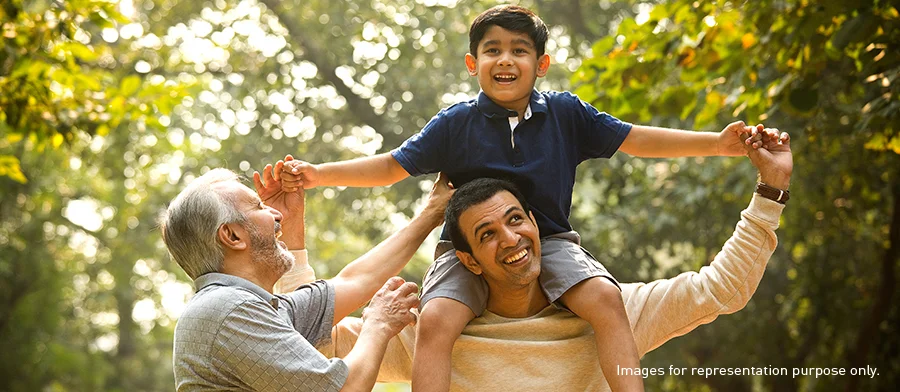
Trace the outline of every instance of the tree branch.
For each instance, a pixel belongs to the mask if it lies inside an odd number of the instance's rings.
[[[349,111],[362,123],[369,125],[382,135],[385,147],[398,145],[404,140],[390,130],[385,118],[375,112],[368,100],[354,93],[336,73],[338,65],[330,59],[328,53],[317,42],[304,38],[313,36],[294,17],[283,11],[278,0],[258,0],[266,5],[288,31],[294,45],[298,46],[304,53],[304,59],[316,65],[321,76],[336,89],[338,93],[346,99]]]

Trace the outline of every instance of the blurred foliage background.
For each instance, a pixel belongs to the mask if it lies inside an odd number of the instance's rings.
[[[174,323],[192,292],[189,279],[168,257],[157,231],[156,216],[185,184],[212,167],[226,167],[246,175],[287,154],[317,163],[387,152],[420,129],[437,110],[478,93],[477,82],[467,76],[463,63],[470,20],[497,2],[442,0],[349,1],[203,0],[3,0],[0,9],[0,391],[135,391],[172,389],[171,348]],[[775,126],[792,134],[796,164],[791,199],[783,218],[779,245],[757,294],[746,309],[670,342],[643,359],[645,367],[878,367],[877,377],[650,377],[647,390],[702,391],[887,391],[900,382],[900,310],[896,278],[900,250],[900,80],[900,18],[897,2],[877,0],[637,1],[521,1],[551,25],[551,71],[536,88],[571,90],[600,109],[631,122],[700,130],[718,130],[735,119]],[[731,232],[754,187],[754,168],[743,158],[644,160],[620,155],[611,160],[587,162],[580,169],[571,219],[587,245],[622,281],[646,281],[696,269],[710,261]],[[384,189],[323,188],[308,193],[308,241],[317,275],[327,278],[410,219],[432,179],[416,177]],[[420,281],[435,242],[431,238],[404,272],[404,278]],[[385,385],[381,390],[406,389],[405,385]]]

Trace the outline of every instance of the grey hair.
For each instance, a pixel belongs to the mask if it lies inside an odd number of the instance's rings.
[[[240,183],[239,175],[227,169],[214,169],[192,181],[172,202],[160,218],[160,225],[163,239],[172,257],[188,275],[192,280],[206,273],[221,271],[224,260],[224,251],[217,239],[217,231],[221,225],[229,223],[245,223],[248,219],[237,207],[231,197],[218,193],[215,188],[217,184],[234,181]]]

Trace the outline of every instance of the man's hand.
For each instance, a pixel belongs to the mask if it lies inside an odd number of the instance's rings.
[[[296,160],[288,161],[286,158],[284,166],[280,169],[282,185],[287,192],[292,192],[301,189],[310,189],[319,185],[319,171],[316,165],[304,161]]]
[[[751,129],[751,137],[761,136],[760,140],[744,146],[754,166],[758,168],[761,181],[769,185],[780,189],[788,190],[793,168],[792,154],[790,146],[790,137],[788,133],[782,132],[775,128],[764,128],[762,124]]]
[[[416,284],[412,282],[405,282],[401,277],[391,277],[376,293],[362,314],[363,328],[374,328],[375,332],[385,333],[387,337],[392,337],[399,333],[405,326],[414,324],[417,316],[411,311],[419,306],[419,301],[416,295],[418,289]]]
[[[747,155],[746,145],[750,145],[755,149],[761,145],[757,142],[761,140],[761,135],[752,131],[755,127],[749,127],[742,121],[738,121],[730,124],[723,129],[717,137],[716,146],[718,156],[738,156]]]
[[[261,200],[267,205],[278,210],[283,216],[282,225],[288,228],[292,231],[298,230],[302,232],[303,227],[302,224],[304,209],[304,193],[303,189],[291,192],[286,191],[282,185],[281,176],[282,170],[286,162],[294,161],[291,155],[287,155],[283,161],[278,161],[274,166],[271,164],[266,165],[262,175],[258,172],[254,172],[253,178],[256,190]],[[285,241],[290,249],[300,249],[302,244],[290,244],[291,239],[286,237]]]
[[[440,173],[429,194],[427,203],[420,215],[432,220],[435,227],[439,225],[443,222],[446,208],[452,195],[456,191],[450,182],[448,177],[443,173]]]

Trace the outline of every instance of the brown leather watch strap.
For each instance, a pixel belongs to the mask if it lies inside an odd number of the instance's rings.
[[[782,204],[785,204],[789,200],[790,196],[789,191],[773,187],[759,181],[756,188],[756,193],[757,193],[764,197]]]

